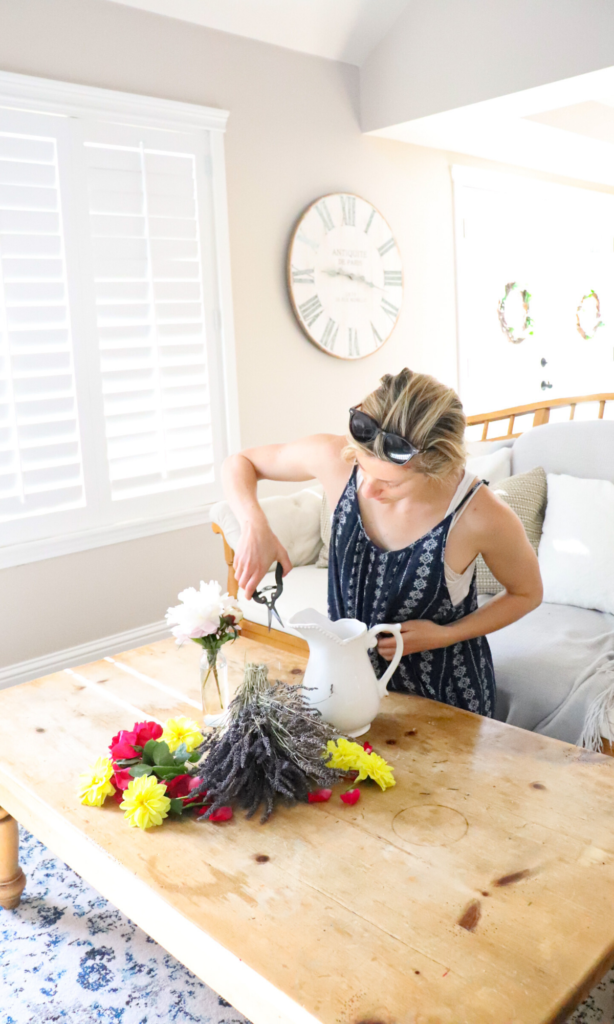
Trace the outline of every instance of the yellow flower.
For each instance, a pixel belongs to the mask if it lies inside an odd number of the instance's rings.
[[[369,754],[365,752],[361,767],[365,769],[365,777],[370,777],[384,790],[397,784],[393,776],[394,769],[387,763],[385,759],[373,752]]]
[[[203,740],[203,736],[197,723],[188,719],[184,715],[174,719],[169,719],[165,724],[161,739],[167,743],[171,752],[175,751],[184,742],[189,753],[192,752],[195,748],[201,744]]]
[[[80,802],[88,806],[102,806],[107,796],[115,794],[115,789],[110,780],[114,773],[114,769],[110,758],[98,757],[94,764],[86,771],[79,774],[79,794]]]
[[[125,791],[124,798],[120,806],[124,811],[124,816],[129,822],[130,826],[145,829],[162,824],[163,819],[167,817],[171,801],[166,795],[166,786],[158,781],[154,775],[137,777],[131,781]]]
[[[358,770],[357,784],[368,777],[372,779],[384,790],[396,784],[393,774],[393,770],[383,758],[373,752],[368,754],[361,745],[341,737],[338,741],[328,741],[327,750],[330,755],[330,759],[327,763],[327,767],[338,769],[342,771]]]

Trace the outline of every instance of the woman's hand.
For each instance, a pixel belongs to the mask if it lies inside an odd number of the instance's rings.
[[[244,523],[239,543],[236,550],[233,562],[235,577],[240,587],[244,590],[246,598],[249,600],[272,564],[278,560],[282,565],[284,577],[291,570],[292,566],[287,552],[268,524],[263,515],[260,520],[249,520]]]
[[[400,623],[401,635],[403,642],[403,655],[411,654],[447,646],[454,641],[449,635],[448,627],[439,625],[429,620],[416,619]],[[385,660],[389,661],[393,659],[396,649],[396,639],[394,635],[380,634],[377,646],[378,652]]]

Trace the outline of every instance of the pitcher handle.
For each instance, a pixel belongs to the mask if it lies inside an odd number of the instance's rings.
[[[388,668],[382,677],[378,681],[378,685],[380,697],[383,697],[386,693],[387,684],[397,667],[403,654],[403,640],[399,623],[393,624],[382,624],[375,626],[368,630],[367,635],[367,645],[370,650],[377,645],[377,635],[382,632],[393,633],[396,638],[396,650],[392,660]]]

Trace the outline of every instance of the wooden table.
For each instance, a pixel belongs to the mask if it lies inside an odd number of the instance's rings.
[[[257,1024],[539,1024],[563,1021],[614,961],[614,759],[418,698],[388,696],[368,738],[395,767],[398,786],[384,793],[366,786],[356,806],[343,805],[335,792],[330,802],[278,810],[266,827],[238,816],[223,826],[184,820],[145,832],[129,828],[115,802],[101,809],[80,806],[75,794],[77,773],[104,752],[113,733],[145,718],[163,719],[181,713],[199,718],[198,648],[166,641],[0,692],[0,804],[192,971]],[[0,874],[4,903],[18,899],[21,884],[14,854],[16,823],[6,816],[0,827]],[[305,660],[243,639],[227,649],[234,671],[240,673],[245,658],[279,657],[287,678],[299,678]]]

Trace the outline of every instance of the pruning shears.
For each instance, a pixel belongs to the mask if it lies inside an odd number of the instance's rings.
[[[283,590],[283,567],[281,563],[277,561],[275,572],[275,584],[267,586],[255,591],[252,596],[254,601],[267,607],[268,613],[268,629],[271,631],[273,615],[283,628],[283,622],[275,606],[277,601],[281,595]]]

